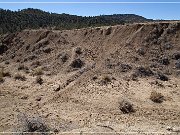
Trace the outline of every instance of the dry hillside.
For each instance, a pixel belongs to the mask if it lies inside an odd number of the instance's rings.
[[[112,134],[131,133],[137,134],[150,133],[158,134],[163,133],[180,133],[180,26],[180,22],[162,22],[160,23],[151,23],[123,25],[108,27],[91,28],[59,31],[53,30],[25,30],[19,33],[2,35],[0,38],[1,43],[0,48],[0,65],[1,69],[0,74],[0,131],[9,132],[56,132],[60,134],[64,132],[71,134],[104,133]]]

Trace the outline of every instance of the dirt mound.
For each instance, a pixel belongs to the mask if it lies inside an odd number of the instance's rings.
[[[0,36],[0,67],[11,73],[10,77],[2,76],[1,79],[3,80],[0,84],[0,107],[3,108],[0,114],[0,131],[11,131],[16,124],[16,116],[20,113],[42,116],[46,120],[53,131],[62,132],[66,131],[79,132],[110,132],[129,132],[133,131],[138,132],[168,132],[166,126],[176,127],[180,124],[180,120],[179,80],[180,70],[180,22],[162,22],[160,23],[151,23],[124,25],[105,27],[81,29],[59,31],[57,30],[25,30],[19,33]],[[150,96],[152,91],[163,94],[163,102],[158,104],[150,100]],[[119,108],[119,101],[126,98],[130,99],[130,104],[124,103]],[[132,108],[131,104],[133,104],[134,113],[123,113],[123,111],[127,112],[131,112]],[[17,79],[17,75],[21,75],[25,80]]]

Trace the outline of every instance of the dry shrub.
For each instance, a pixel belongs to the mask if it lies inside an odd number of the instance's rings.
[[[43,80],[41,76],[37,76],[36,79],[36,83],[41,84],[39,85],[43,84]]]
[[[27,134],[24,132],[30,132],[32,134],[42,134],[40,135],[50,134],[49,131],[50,133],[50,128],[46,125],[45,121],[43,121],[41,117],[29,117],[25,115],[21,115],[23,116],[19,116],[19,125],[22,127],[18,127],[17,131],[18,130],[21,130],[17,132],[22,132],[22,134]]]
[[[39,61],[33,61],[31,64],[32,67],[37,68],[37,67],[42,65],[41,64]]]
[[[11,76],[10,72],[6,71],[4,71],[4,68],[0,68],[0,83],[4,82],[4,78],[2,77],[8,77],[6,76],[10,77]]]
[[[132,105],[129,101],[123,100],[119,102],[119,109],[124,113],[130,113],[135,112],[134,108],[133,107],[133,103]]]
[[[26,66],[22,64],[21,63],[18,67],[18,70],[22,70],[26,73],[29,73],[29,68]]]
[[[153,74],[153,73],[150,68],[146,67],[138,67],[135,72],[136,75],[141,77],[152,76]]]
[[[74,59],[70,65],[72,68],[81,68],[84,64],[84,62],[80,59],[75,59],[75,61]]]
[[[37,67],[39,68],[35,68],[32,73],[33,76],[43,75],[44,73],[42,67]]]
[[[106,85],[111,82],[112,78],[106,75],[104,75],[100,77],[100,81],[97,82],[101,85]]]
[[[10,78],[11,75],[9,71],[4,71],[4,68],[0,68],[0,75],[1,77],[5,77],[9,76]]]
[[[164,96],[162,94],[155,91],[152,91],[150,97],[151,100],[156,103],[162,103],[164,99]]]
[[[168,77],[161,73],[157,73],[157,79],[164,81],[168,81],[170,79]]]
[[[69,55],[66,53],[64,52],[60,54],[59,53],[58,58],[60,58],[64,64],[69,58]]]
[[[127,72],[133,68],[129,65],[127,64],[121,64],[120,67],[120,71],[123,72]]]
[[[15,80],[18,80],[25,81],[26,79],[27,78],[23,75],[19,73],[16,73],[14,77]]]
[[[82,54],[82,49],[80,47],[76,47],[74,50],[75,53],[79,55]]]

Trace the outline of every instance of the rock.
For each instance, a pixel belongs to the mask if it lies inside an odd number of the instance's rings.
[[[158,73],[157,79],[159,79],[163,81],[168,81],[169,80],[167,76],[163,75],[162,73]]]
[[[42,98],[40,97],[38,97],[34,100],[39,101],[41,101]]]
[[[61,86],[57,84],[58,85],[54,85],[53,87],[53,91],[58,91],[62,88],[59,87]]]
[[[145,55],[145,50],[143,48],[139,48],[137,51],[138,54],[141,55]]]
[[[110,35],[112,31],[112,27],[109,27],[104,31],[104,35]]]

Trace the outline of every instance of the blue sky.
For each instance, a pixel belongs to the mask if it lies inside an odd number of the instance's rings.
[[[27,4],[4,4],[0,3],[0,8],[14,10],[22,9],[27,8],[36,8],[51,12],[60,13],[65,13],[77,15],[88,16],[92,16],[106,14],[135,14],[143,16],[150,19],[169,19],[180,20],[180,3],[172,4],[121,4],[31,4],[33,3]],[[158,2],[180,2],[180,0],[0,0],[0,2],[52,2],[50,1],[59,2],[77,2],[75,1],[82,2],[94,1],[105,2],[112,2],[110,1],[116,2],[120,2],[125,1],[130,2],[128,1],[135,2]]]

